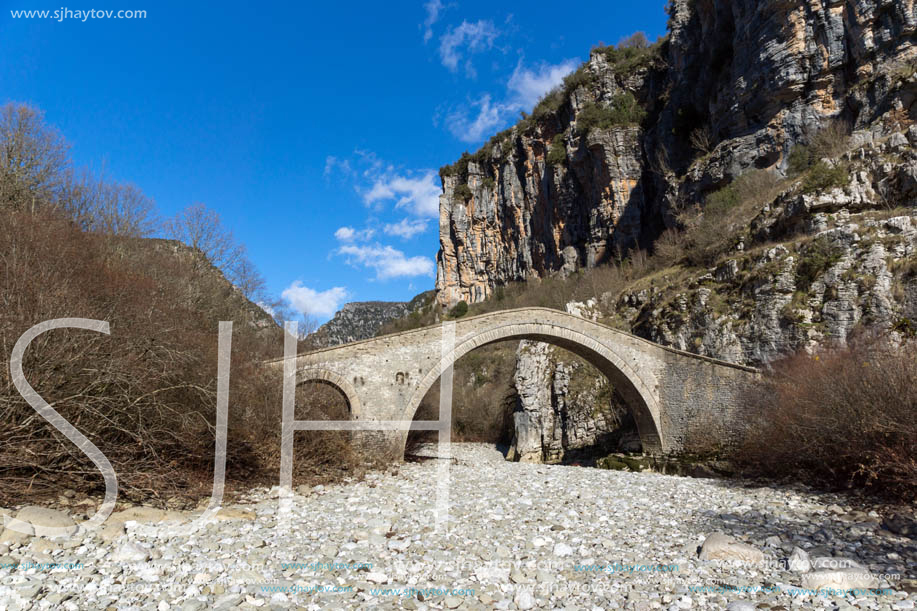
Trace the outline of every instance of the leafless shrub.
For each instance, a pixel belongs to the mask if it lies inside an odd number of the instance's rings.
[[[692,131],[690,135],[690,142],[693,147],[705,155],[713,151],[715,144],[710,128],[707,124]]]
[[[668,152],[666,150],[660,143],[656,148],[652,163],[652,170],[657,174],[666,177],[671,175],[674,173],[669,162]]]
[[[816,161],[825,158],[836,158],[843,154],[849,150],[849,140],[851,131],[849,123],[841,119],[836,119],[831,121],[812,136],[810,143],[810,148]]]
[[[776,364],[759,388],[750,393],[745,416],[746,428],[743,441],[736,450],[734,459],[750,474],[774,477],[793,477],[821,487],[863,487],[879,493],[911,500],[917,490],[917,420],[914,416],[917,409],[917,360],[913,359],[914,339],[902,345],[891,344],[881,336],[866,336],[853,341],[849,347],[828,350],[815,355],[799,354]]]
[[[654,255],[662,266],[667,267],[673,265],[679,261],[684,254],[686,241],[684,233],[674,229],[666,229],[654,243]]]
[[[630,35],[622,38],[618,43],[617,48],[631,48],[640,50],[644,50],[650,48],[650,43],[646,35],[643,31],[638,31]]]
[[[111,336],[76,330],[53,331],[37,337],[24,357],[25,378],[51,405],[98,446],[114,465],[124,498],[154,502],[178,495],[197,496],[208,494],[213,464],[217,350],[217,320],[234,320],[227,475],[232,483],[276,482],[280,439],[281,378],[259,365],[263,359],[279,356],[282,345],[279,329],[252,326],[251,307],[208,266],[195,265],[194,257],[156,241],[135,240],[79,231],[68,219],[49,212],[10,212],[0,216],[0,350],[3,360],[0,377],[0,503],[22,502],[25,497],[52,493],[62,486],[96,492],[103,483],[96,469],[81,452],[39,417],[11,385],[8,360],[15,342],[30,326],[57,317],[83,317],[110,321]],[[339,440],[317,438],[298,444],[297,474],[317,473],[323,464],[347,465],[349,459]]]

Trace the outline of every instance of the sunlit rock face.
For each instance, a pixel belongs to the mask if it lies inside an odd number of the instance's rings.
[[[556,95],[554,102],[485,145],[480,152],[444,170],[440,212],[440,249],[437,260],[437,301],[445,306],[483,301],[500,285],[595,265],[635,247],[649,248],[661,231],[674,225],[676,212],[703,200],[704,195],[752,168],[770,168],[783,173],[789,149],[837,118],[879,137],[901,128],[885,119],[896,112],[910,121],[917,90],[907,68],[915,56],[914,41],[917,16],[914,0],[801,2],[770,0],[675,0],[670,7],[669,39],[640,62],[611,63],[605,53],[595,50],[574,84]],[[626,93],[632,94],[645,113],[639,121],[577,130],[585,111],[612,106]]]

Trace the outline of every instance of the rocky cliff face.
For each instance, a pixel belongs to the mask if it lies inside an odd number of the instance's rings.
[[[514,436],[509,457],[519,461],[536,463],[561,461],[570,451],[598,446],[608,448],[640,449],[640,445],[634,422],[622,402],[615,400],[613,390],[604,376],[579,358],[543,343],[522,340],[517,350],[514,380],[518,398],[518,404],[513,414]]]
[[[407,302],[390,302],[373,301],[369,302],[353,302],[345,304],[335,315],[332,319],[320,327],[310,338],[317,347],[330,347],[374,337],[383,324],[389,321],[407,316],[410,312]]]
[[[636,333],[659,343],[744,364],[761,365],[790,353],[832,343],[843,343],[859,328],[878,328],[909,333],[917,315],[917,187],[912,177],[917,173],[917,154],[901,133],[877,142],[871,142],[844,157],[854,168],[849,184],[817,194],[782,193],[753,220],[748,244],[712,268],[699,270],[675,269],[638,284],[617,297],[607,296],[603,309]],[[908,132],[917,145],[917,127]],[[885,197],[880,192],[894,183]]]
[[[443,171],[436,299],[444,305],[485,300],[500,285],[594,265],[637,245],[647,249],[664,228],[676,226],[676,214],[753,167],[786,172],[788,152],[834,119],[841,119],[858,131],[888,135],[889,121],[912,120],[915,112],[914,49],[917,9],[913,0],[838,0],[800,3],[777,0],[674,0],[670,5],[670,34],[664,42],[642,52],[595,49],[588,62],[557,91],[550,93],[529,118]]]
[[[751,203],[727,203],[744,212],[708,224],[707,234],[721,233],[715,257],[684,257],[684,252],[620,290],[568,305],[568,311],[610,324],[668,346],[745,364],[761,365],[793,352],[845,340],[859,328],[872,326],[907,335],[917,332],[917,10],[914,0],[834,0],[789,3],[782,0],[672,0],[668,37],[647,49],[597,48],[585,64],[516,126],[495,136],[479,151],[443,168],[436,300],[443,306],[487,300],[501,286],[595,266],[638,248],[651,253],[661,248],[663,231],[691,241],[691,223],[708,217],[708,203],[744,178],[763,175],[776,191]],[[563,396],[565,372],[546,345],[524,344],[517,357],[515,382],[520,397],[515,422],[517,456],[524,460],[555,460],[587,430],[604,435],[611,424],[570,415],[578,409]],[[815,144],[821,135],[839,129],[848,135],[829,146]],[[799,158],[814,155],[800,171]]]

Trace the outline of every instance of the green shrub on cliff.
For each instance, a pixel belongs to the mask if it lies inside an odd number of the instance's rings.
[[[471,190],[467,184],[463,183],[456,186],[454,190],[454,200],[461,200],[465,202],[469,201],[473,195]]]
[[[449,313],[449,317],[455,319],[460,318],[468,313],[468,304],[464,301],[460,301],[451,309]]]
[[[546,160],[553,165],[558,165],[564,163],[566,159],[566,151],[563,134],[556,134],[552,140],[546,156]]]
[[[809,144],[798,144],[792,148],[787,159],[787,168],[789,176],[797,176],[816,166],[818,161],[824,158],[836,158],[848,150],[850,129],[848,124],[841,120],[834,120],[821,129],[811,137]]]
[[[576,129],[582,134],[587,134],[594,129],[607,129],[615,127],[638,124],[645,118],[646,112],[639,104],[631,92],[626,92],[613,97],[611,106],[603,106],[593,103],[586,104],[577,116]]]
[[[799,291],[807,292],[813,282],[832,266],[839,262],[843,255],[843,249],[832,245],[824,236],[812,241],[799,255],[799,263],[796,269],[796,286]]]
[[[818,161],[809,171],[802,183],[802,193],[813,193],[833,188],[839,188],[845,186],[849,183],[850,178],[846,168],[841,165],[833,167],[822,161]]]
[[[531,123],[540,121],[548,116],[556,113],[563,104],[567,97],[567,91],[565,86],[561,85],[554,88],[544,95],[534,108],[529,118],[525,120]]]
[[[563,83],[564,91],[569,92],[574,91],[577,87],[589,85],[595,81],[594,75],[586,69],[587,64],[583,64],[575,71],[565,77]]]
[[[799,144],[793,147],[790,152],[787,161],[787,171],[789,176],[798,176],[807,170],[813,164],[813,156],[809,146]]]

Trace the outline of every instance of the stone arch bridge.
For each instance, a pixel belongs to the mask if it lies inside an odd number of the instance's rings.
[[[673,454],[707,449],[710,443],[728,443],[735,428],[733,417],[742,400],[742,394],[759,374],[755,369],[668,348],[630,334],[561,311],[543,308],[521,308],[459,319],[453,322],[379,337],[297,355],[295,359],[295,384],[317,381],[335,386],[347,399],[351,416],[350,422],[323,423],[295,422],[292,429],[339,428],[363,432],[356,433],[362,450],[377,456],[402,458],[408,430],[442,430],[450,413],[441,406],[440,421],[412,421],[420,402],[434,383],[462,356],[478,347],[502,340],[528,339],[556,345],[579,355],[605,374],[632,411],[645,451],[656,454]],[[269,366],[282,368],[286,359],[270,360]],[[292,362],[285,370],[290,377],[294,369]]]

